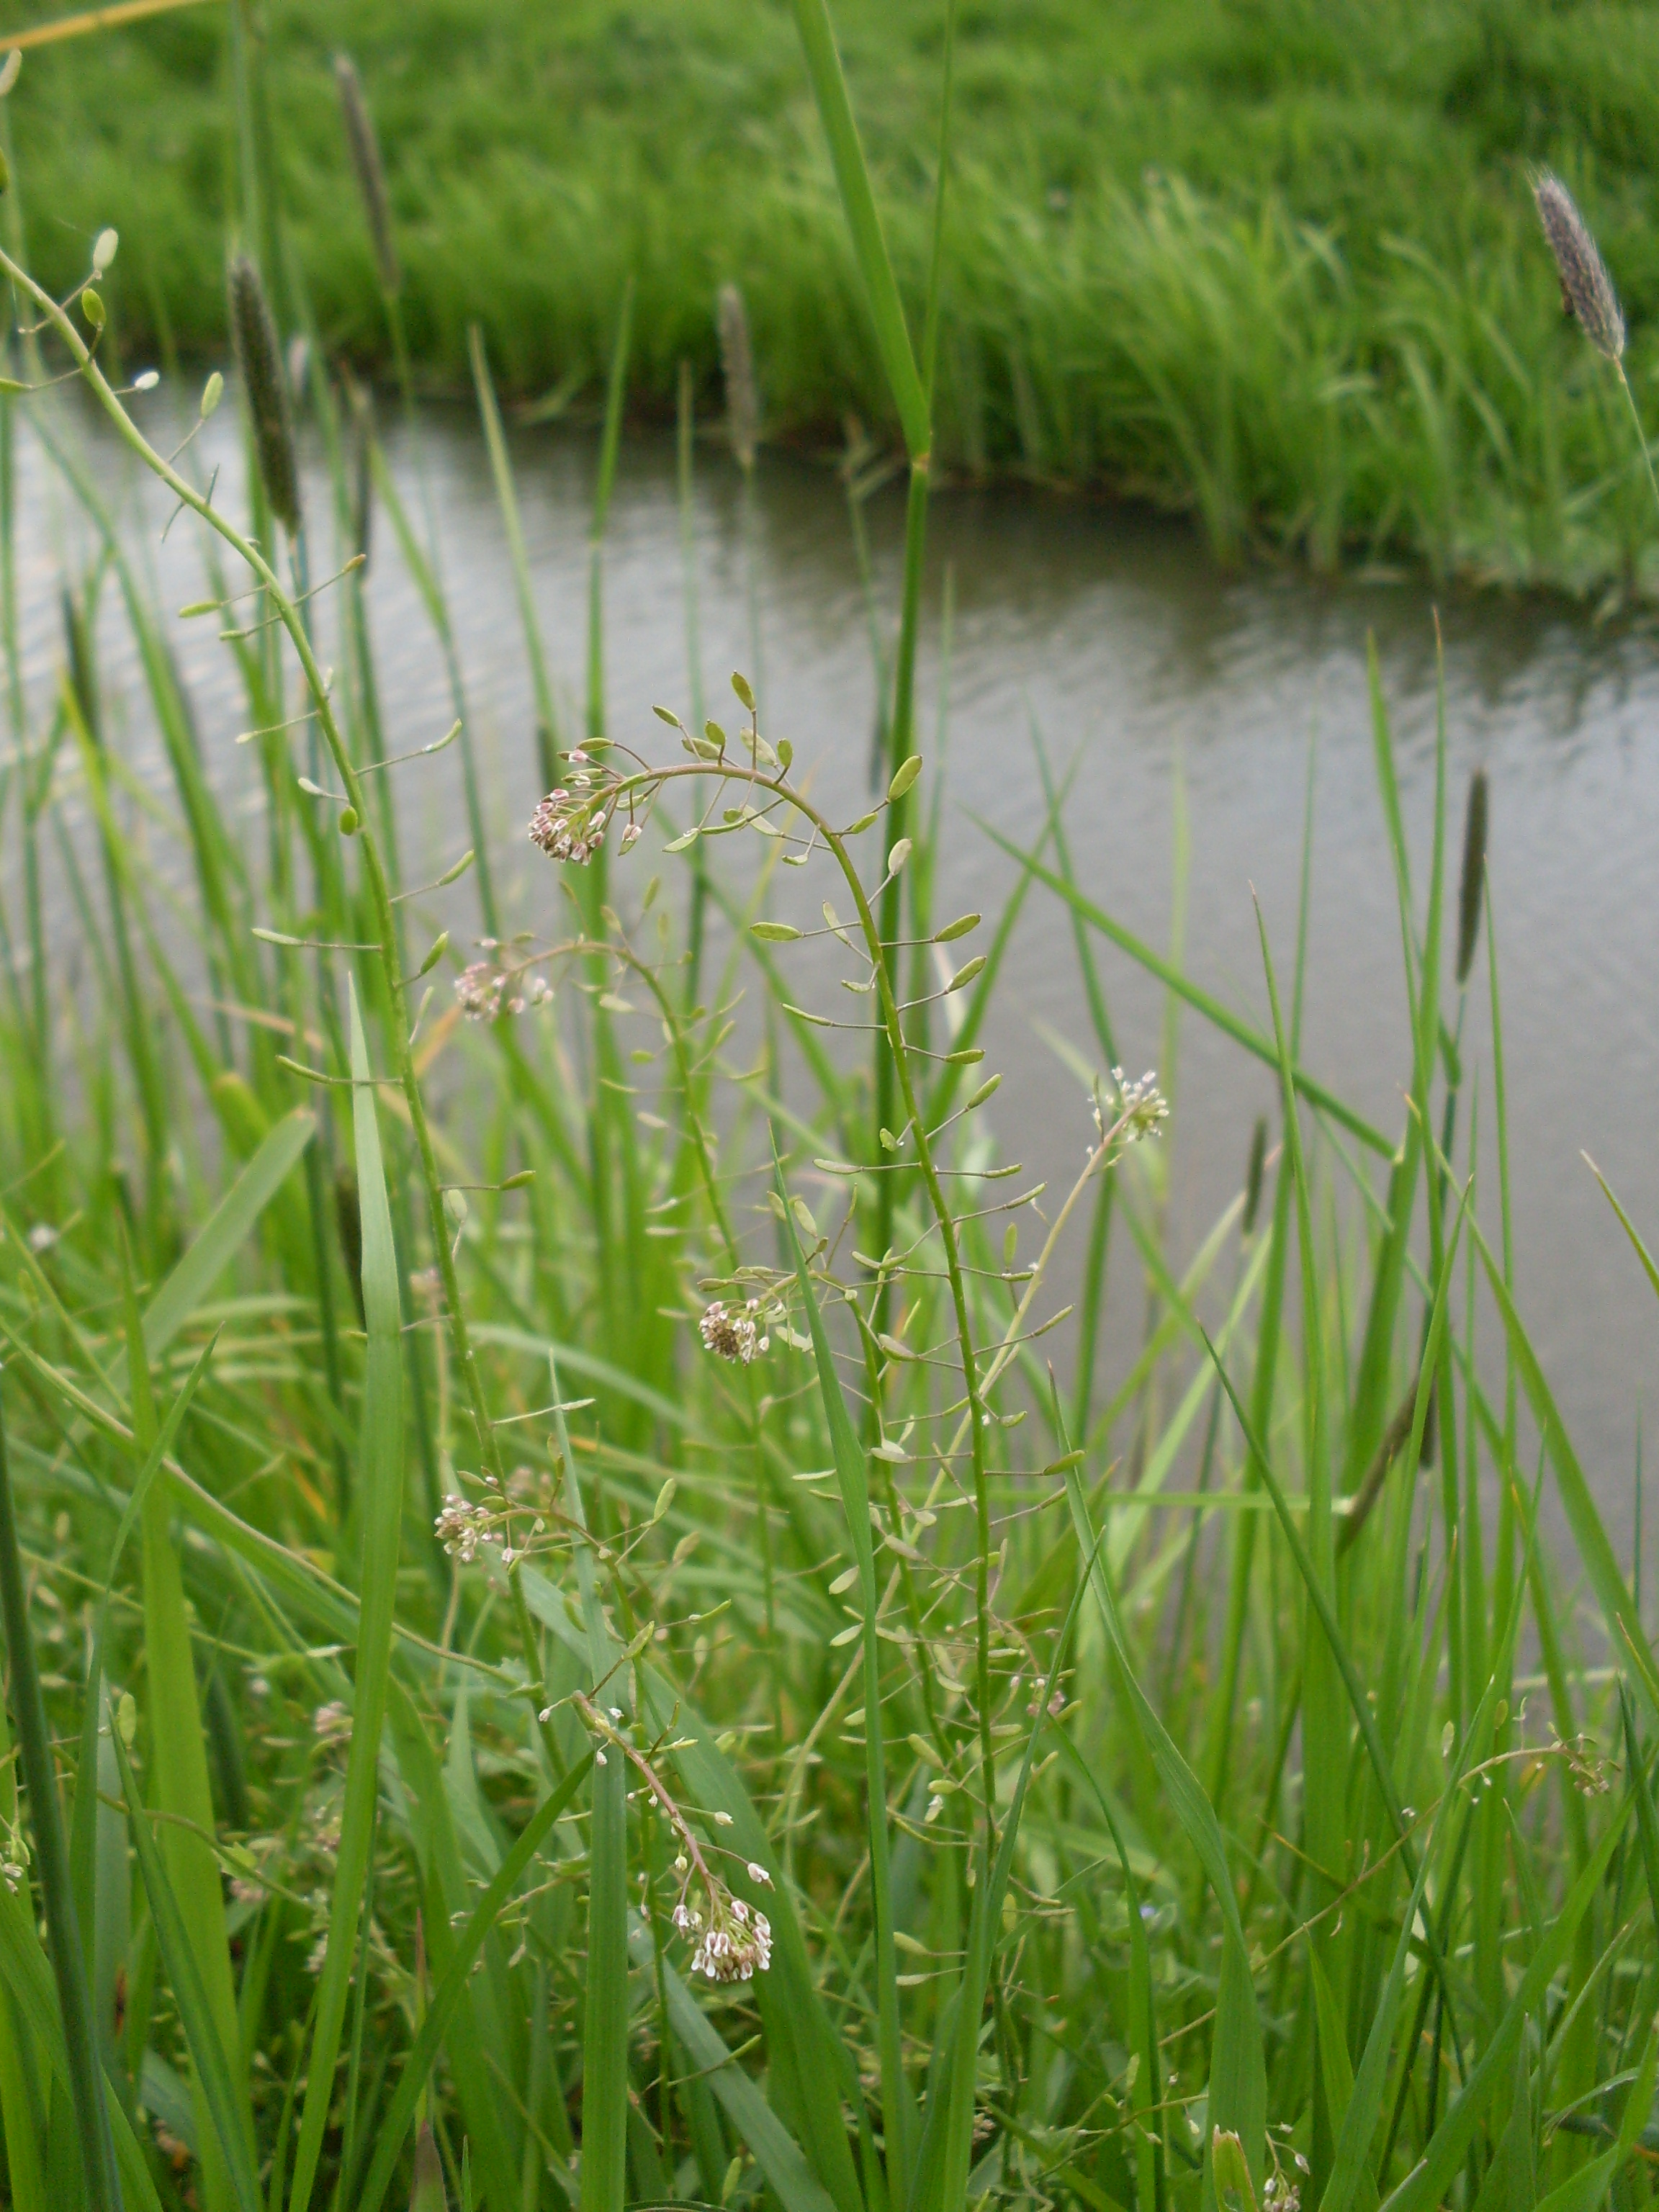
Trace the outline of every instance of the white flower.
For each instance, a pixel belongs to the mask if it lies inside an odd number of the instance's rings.
[[[1136,1082],[1127,1081],[1121,1066],[1113,1067],[1104,1106],[1097,1097],[1092,1109],[1097,1126],[1104,1136],[1109,1127],[1115,1130],[1121,1142],[1127,1146],[1145,1136],[1158,1137],[1161,1133],[1159,1125],[1169,1117],[1169,1105],[1158,1087],[1155,1070],[1149,1070]],[[1115,1091],[1115,1103],[1110,1096]]]
[[[700,1321],[699,1328],[705,1347],[716,1356],[736,1364],[748,1364],[769,1348],[769,1338],[760,1330],[758,1301],[751,1298],[740,1307],[717,1299],[709,1304]]]

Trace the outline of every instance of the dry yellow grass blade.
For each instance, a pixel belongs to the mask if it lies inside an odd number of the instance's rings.
[[[189,6],[204,4],[204,0],[116,0],[114,4],[88,9],[0,37],[0,51],[26,50],[110,28]]]

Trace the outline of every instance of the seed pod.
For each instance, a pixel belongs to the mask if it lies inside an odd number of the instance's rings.
[[[1258,1116],[1254,1127],[1247,1169],[1245,1202],[1242,1223],[1242,1235],[1248,1238],[1253,1232],[1258,1215],[1263,1184],[1268,1127],[1266,1116]]]
[[[342,53],[335,57],[334,67],[349,158],[364,204],[366,217],[383,289],[390,295],[399,290],[400,276],[378,141],[356,66],[349,57]]]
[[[1471,778],[1466,811],[1464,845],[1459,898],[1459,928],[1455,975],[1460,988],[1467,981],[1476,947],[1483,900],[1488,817],[1488,788],[1485,770],[1477,769]]]
[[[234,257],[228,271],[228,295],[233,341],[247,398],[254,434],[258,471],[270,508],[292,535],[300,526],[300,494],[293,428],[276,331],[257,269],[246,256]]]
[[[1600,353],[1614,362],[1621,359],[1626,340],[1624,320],[1610,277],[1593,238],[1565,185],[1547,170],[1534,182],[1534,198],[1543,230],[1557,265],[1564,309],[1577,319],[1586,337]]]
[[[717,299],[718,331],[727,410],[728,429],[732,452],[745,473],[754,466],[759,428],[759,406],[744,295],[734,283],[721,286]]]

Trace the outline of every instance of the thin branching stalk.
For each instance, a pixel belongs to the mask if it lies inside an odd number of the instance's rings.
[[[139,430],[70,320],[51,295],[7,254],[0,251],[0,272],[37,305],[68,348],[100,404],[137,459],[228,544],[258,580],[295,652],[315,709],[317,727],[343,787],[342,835],[349,829],[359,842],[378,935],[378,962],[389,1012],[389,1033],[414,1137],[450,1335],[483,1464],[503,1492],[505,1468],[463,1302],[443,1199],[441,1177],[411,1044],[405,987],[391,890],[377,841],[368,822],[362,781],[339,725],[326,677],[317,660],[303,615],[263,552],[148,442]],[[535,1698],[541,1687],[540,1646],[516,1575],[508,1575],[514,1613],[530,1681],[526,1694]],[[562,1766],[550,1728],[542,1731],[556,1774]]]

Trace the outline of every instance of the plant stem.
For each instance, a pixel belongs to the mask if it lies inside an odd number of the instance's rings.
[[[10,1674],[11,1698],[34,1834],[38,1870],[65,2045],[88,2203],[94,2212],[120,2212],[122,2201],[102,2075],[96,2051],[83,1948],[58,1797],[58,1784],[30,1626],[9,1470],[3,1418],[0,1413],[0,1595]]]

